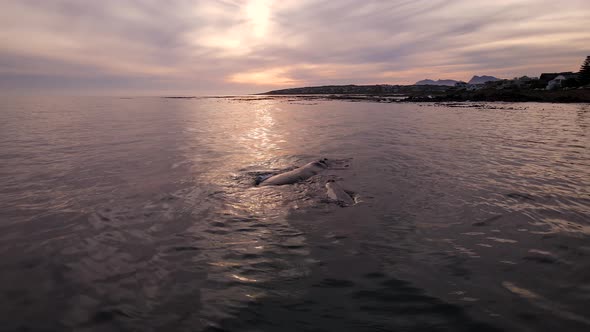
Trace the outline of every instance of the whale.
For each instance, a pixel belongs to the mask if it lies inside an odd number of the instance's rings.
[[[323,159],[311,162],[293,170],[272,176],[266,179],[259,184],[261,186],[270,186],[274,185],[276,186],[290,184],[305,180],[315,175],[328,168],[327,158],[323,158]]]
[[[337,183],[333,180],[329,180],[325,185],[327,190],[327,194],[328,198],[344,206],[349,206],[355,204],[355,200]]]

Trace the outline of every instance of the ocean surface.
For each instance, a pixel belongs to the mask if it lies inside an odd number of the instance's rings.
[[[590,331],[590,105],[518,103],[409,104],[252,97],[182,99],[82,97],[2,97],[0,105],[0,331],[570,331]],[[282,186],[256,186],[257,179],[287,170],[324,157],[336,165],[301,183]],[[327,199],[324,184],[334,179],[356,197],[358,204],[345,208]]]

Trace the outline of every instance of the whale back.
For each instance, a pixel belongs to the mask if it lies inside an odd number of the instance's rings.
[[[260,184],[261,186],[293,184],[294,183],[305,180],[317,174],[328,167],[326,160],[328,159],[323,159],[318,161],[314,161],[293,170],[273,176],[265,180]]]

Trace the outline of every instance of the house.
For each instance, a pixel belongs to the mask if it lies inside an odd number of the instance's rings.
[[[526,84],[531,82],[532,81],[537,80],[539,79],[535,77],[521,76],[523,77],[515,78],[514,77],[514,81],[518,83],[516,84]]]
[[[485,84],[470,84],[468,83],[466,87],[466,90],[469,91],[474,91],[479,90],[483,88],[484,88]]]
[[[524,88],[531,88],[533,84],[537,84],[536,83],[539,79],[535,77],[521,76],[523,77],[516,77],[512,80],[509,81],[511,87]],[[547,84],[543,85],[544,86]]]
[[[500,89],[504,87],[505,83],[508,80],[500,80],[496,81],[489,81],[485,83],[485,87],[488,88],[493,88]]]
[[[561,74],[559,73],[542,73],[539,78],[539,80],[544,82],[548,82],[552,80],[559,75]]]
[[[564,75],[559,75],[553,79],[549,81],[546,87],[546,90],[552,90],[563,87],[562,86],[562,84],[566,79]]]
[[[564,82],[570,79],[575,79],[577,78],[577,74],[569,72],[565,73],[562,73],[558,75],[549,81],[547,83],[546,90],[551,90],[561,88],[564,86]]]
[[[498,87],[499,90],[504,89],[512,89],[516,87],[515,80],[503,80],[499,86]]]

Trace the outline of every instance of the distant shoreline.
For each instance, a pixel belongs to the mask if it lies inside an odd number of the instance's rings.
[[[559,103],[590,103],[590,89],[552,90],[554,91],[542,90],[498,89],[483,89],[472,91],[446,86],[424,85],[398,85],[394,86],[386,85],[345,85],[338,86],[306,87],[271,91],[257,94],[259,96],[301,96],[316,99],[312,96],[319,96],[323,99],[387,102],[465,102],[469,101],[480,102],[536,102]]]

